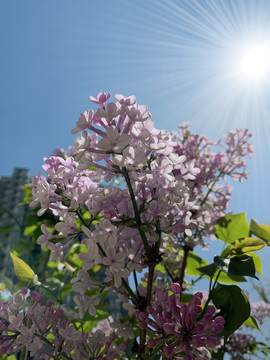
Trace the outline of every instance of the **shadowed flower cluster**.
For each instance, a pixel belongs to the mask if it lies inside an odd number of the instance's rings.
[[[0,355],[16,353],[26,347],[30,354],[30,356],[44,360],[58,359],[87,360],[90,358],[97,360],[114,360],[126,348],[126,344],[122,342],[118,347],[115,343],[116,334],[111,332],[109,336],[98,330],[87,333],[77,330],[71,322],[76,316],[76,312],[69,312],[64,306],[60,307],[54,306],[51,300],[44,301],[44,296],[28,289],[22,288],[21,293],[9,298],[0,296]]]
[[[163,343],[164,349],[164,355],[168,358],[173,358],[175,355],[182,356],[184,360],[200,359],[205,360],[209,360],[209,353],[208,348],[214,348],[221,344],[221,338],[215,336],[222,332],[225,321],[221,316],[214,317],[215,309],[213,306],[208,307],[205,313],[202,313],[201,300],[202,302],[202,293],[199,292],[195,294],[191,301],[187,304],[180,302],[181,288],[179,284],[173,282],[171,289],[173,293],[169,296],[168,292],[157,291],[155,302],[157,305],[154,307],[150,306],[146,308],[148,313],[142,312],[139,313],[140,327],[149,331],[155,334],[155,338],[147,340],[149,348],[159,348]]]

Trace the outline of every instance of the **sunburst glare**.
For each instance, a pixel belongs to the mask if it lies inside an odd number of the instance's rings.
[[[270,64],[270,50],[267,44],[253,44],[249,46],[239,50],[242,52],[238,66],[239,66],[239,73],[245,78],[249,79],[253,81],[261,80],[265,77],[269,76]]]
[[[140,47],[144,52],[143,63],[148,72],[144,80],[147,91],[146,98],[151,91],[155,94],[153,101],[148,101],[154,120],[162,122],[157,126],[164,126],[164,119],[171,118],[166,123],[166,129],[175,129],[176,124],[182,121],[190,121],[195,131],[204,133],[214,138],[238,127],[249,129],[253,135],[255,155],[250,166],[250,177],[263,172],[265,179],[270,174],[265,170],[266,156],[270,149],[268,138],[270,133],[270,105],[269,101],[270,85],[270,1],[234,0],[219,1],[213,0],[169,0],[165,2],[157,1],[153,8],[153,1],[149,0],[143,9],[133,5],[147,21],[140,25],[135,25],[140,36]],[[268,192],[268,186],[262,184],[259,178],[252,183],[254,195],[259,187],[261,191]],[[143,60],[134,58],[132,64],[134,68],[141,66]],[[141,85],[142,80],[139,76],[135,81]],[[162,108],[158,107],[160,103],[164,104]],[[136,13],[135,10],[130,9],[131,13]],[[262,206],[258,203],[257,210]],[[155,108],[160,109],[156,114]]]
[[[144,15],[148,12],[150,21],[145,23],[140,29],[141,33],[140,44],[142,48],[148,48],[149,60],[144,59],[144,66],[150,69],[146,79],[148,87],[152,87],[155,94],[155,101],[158,103],[166,98],[166,105],[170,112],[172,120],[167,126],[175,127],[174,121],[191,121],[198,129],[211,135],[219,131],[223,133],[233,128],[240,127],[245,127],[250,129],[254,135],[254,142],[265,151],[262,140],[270,130],[269,114],[270,106],[268,101],[270,89],[270,24],[268,20],[270,13],[270,2],[236,1],[188,1],[184,0],[179,3],[171,0],[164,4],[160,1],[153,11],[153,6],[145,6]],[[162,85],[156,93],[157,82]],[[147,40],[151,37],[151,43]],[[156,106],[154,102],[152,109]]]

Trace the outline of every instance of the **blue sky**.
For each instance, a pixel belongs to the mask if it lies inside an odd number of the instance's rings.
[[[260,42],[268,43],[270,38],[270,2],[266,0],[180,0],[139,0],[135,1],[121,0],[108,1],[72,0],[12,0],[0,2],[1,65],[0,110],[1,114],[0,175],[11,175],[13,167],[27,167],[34,176],[41,168],[43,155],[48,157],[55,147],[66,148],[74,142],[75,136],[70,133],[80,113],[91,107],[88,97],[102,91],[136,96],[139,103],[147,104],[157,127],[175,131],[180,121],[192,121],[193,131],[205,134],[215,140],[228,130],[238,127],[248,128],[252,131],[255,154],[249,165],[250,179],[243,184],[235,184],[231,205],[234,212],[246,211],[248,218],[252,217],[262,222],[264,217],[270,223],[269,187],[270,179],[269,160],[270,106],[269,101],[270,77],[268,71],[261,80],[252,81],[243,77],[237,69],[237,62],[244,46]]]

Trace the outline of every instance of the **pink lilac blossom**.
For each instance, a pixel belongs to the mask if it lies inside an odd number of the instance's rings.
[[[148,347],[153,348],[160,343],[164,343],[164,348],[163,352],[166,358],[174,358],[176,355],[181,356],[182,354],[184,360],[189,360],[197,358],[208,360],[208,348],[216,348],[221,342],[221,338],[215,336],[222,331],[225,321],[222,316],[214,317],[215,309],[213,306],[208,307],[207,311],[199,321],[197,318],[202,312],[201,302],[202,298],[202,293],[196,293],[191,301],[187,304],[180,302],[181,288],[179,284],[174,283],[171,285],[172,295],[168,295],[168,291],[164,292],[160,290],[156,292],[156,307],[148,306],[147,308],[148,314],[144,312],[139,312],[140,327],[149,331],[155,334],[155,338],[148,340]]]
[[[39,175],[32,180],[32,207],[39,207],[38,216],[49,210],[60,218],[52,235],[44,226],[38,242],[43,248],[48,247],[52,250],[51,260],[60,259],[70,243],[61,246],[61,242],[67,237],[74,239],[86,229],[78,226],[78,212],[84,206],[94,217],[101,214],[107,221],[113,223],[116,229],[112,246],[125,243],[123,225],[129,228],[136,226],[134,219],[134,211],[130,191],[107,183],[117,176],[125,180],[129,176],[140,215],[142,224],[147,224],[150,243],[155,241],[155,235],[158,226],[160,232],[165,232],[175,238],[180,236],[191,248],[200,243],[204,245],[203,237],[213,234],[215,220],[223,215],[228,206],[230,195],[230,189],[227,184],[217,184],[218,180],[224,181],[225,174],[240,179],[246,176],[243,156],[252,154],[252,148],[248,141],[250,135],[247,130],[230,132],[223,146],[220,140],[215,144],[202,135],[193,135],[189,130],[189,124],[181,124],[179,133],[155,129],[146,106],[137,104],[135,96],[125,97],[119,94],[115,95],[116,102],[105,105],[111,95],[100,92],[96,98],[90,96],[90,100],[99,106],[96,112],[88,110],[80,116],[73,133],[81,132],[81,139],[76,141],[73,148],[66,157],[59,151],[48,159],[44,158],[45,163],[43,167],[47,173],[47,179]],[[129,269],[130,253],[135,251],[138,263],[137,268],[143,268],[143,248],[140,236],[135,235],[131,242],[132,250],[125,245],[125,260],[122,264],[123,268]],[[212,149],[214,145],[223,147],[225,152],[214,153]],[[107,263],[99,252],[100,259],[94,261],[102,264]],[[92,255],[88,266],[95,260]]]
[[[264,320],[270,317],[270,304],[267,303],[263,301],[260,301],[256,302],[252,302],[251,305],[251,312],[253,316],[257,319],[261,326],[263,324]]]
[[[159,262],[163,259],[170,269],[178,258],[180,251],[185,245],[192,249],[199,243],[206,249],[205,237],[214,235],[214,222],[225,213],[232,192],[226,178],[230,177],[239,181],[247,177],[246,166],[243,157],[252,155],[252,148],[249,142],[250,135],[247,130],[238,130],[229,133],[227,137],[214,143],[202,135],[192,134],[189,129],[190,124],[183,122],[178,133],[155,129],[146,106],[137,104],[135,96],[125,97],[119,94],[115,95],[116,102],[106,103],[112,96],[101,91],[96,98],[90,96],[90,100],[99,107],[96,111],[87,110],[80,116],[72,133],[82,133],[68,153],[58,149],[50,158],[45,158],[43,168],[47,173],[46,177],[39,175],[32,179],[32,197],[31,208],[37,208],[39,217],[49,211],[59,218],[53,230],[46,228],[45,224],[40,225],[42,233],[37,241],[43,249],[47,248],[51,250],[50,261],[61,260],[72,245],[80,238],[87,251],[79,254],[79,259],[83,262],[82,267],[72,280],[72,288],[76,293],[75,299],[81,318],[87,311],[94,315],[99,301],[98,297],[90,298],[86,293],[88,288],[95,289],[101,285],[90,279],[88,272],[95,264],[105,268],[105,278],[102,286],[109,288],[113,286],[120,293],[120,297],[130,314],[134,314],[136,310],[122,286],[123,282],[127,283],[131,271],[140,272],[148,266],[149,259]],[[207,330],[204,340],[196,333],[204,334],[198,325],[194,325],[195,318],[185,325],[187,332],[197,334],[191,337],[191,342],[184,345],[175,338],[183,329],[175,325],[174,329],[168,325],[162,330],[170,340],[166,348],[166,357],[178,350],[196,354],[195,345],[199,347],[202,359],[207,347],[219,342]],[[194,306],[195,311],[199,311],[201,295],[194,295],[194,301],[187,305],[177,302],[170,315],[177,319],[187,318],[187,313]],[[165,291],[167,283],[161,273],[156,272],[153,277],[158,285],[153,287],[153,307],[159,306],[155,301],[161,297],[161,289]],[[222,320],[213,319],[213,308],[210,307],[201,324],[215,328],[221,327]],[[139,286],[138,291],[139,296],[146,297],[145,290]],[[178,299],[177,286],[173,285],[175,299]],[[118,185],[113,181],[116,177],[122,184]],[[220,152],[213,151],[219,147]]]
[[[189,240],[192,247],[199,242],[203,244],[203,236],[210,236],[214,234],[214,224],[217,219],[225,214],[231,194],[231,188],[226,181],[226,177],[231,177],[235,180],[240,181],[247,177],[246,166],[244,158],[246,156],[252,157],[252,145],[248,142],[251,135],[247,130],[238,129],[234,132],[230,131],[228,135],[224,137],[224,143],[220,140],[215,143],[209,140],[203,135],[196,135],[191,133],[189,129],[191,123],[183,123],[180,127],[180,133],[174,133],[174,139],[177,143],[175,150],[177,154],[186,156],[186,162],[200,169],[200,173],[194,174],[194,178],[190,180],[190,185],[192,192],[189,198],[198,205],[198,209],[193,214],[194,219],[196,219],[198,228],[202,231],[196,233],[196,237]],[[216,153],[212,149],[215,145],[215,148],[221,147],[220,151]],[[178,170],[174,173],[176,177],[182,173]],[[223,180],[221,184],[217,184],[219,180]]]

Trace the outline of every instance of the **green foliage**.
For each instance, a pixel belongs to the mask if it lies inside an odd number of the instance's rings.
[[[34,271],[30,268],[28,264],[26,264],[23,260],[11,253],[10,254],[14,265],[14,269],[15,273],[19,280],[27,282],[34,280],[35,275]]]
[[[17,357],[14,355],[3,354],[2,356],[1,354],[1,360],[17,360]]]
[[[270,226],[268,225],[263,224],[261,225],[258,224],[252,219],[250,223],[250,229],[251,233],[265,241],[268,244],[266,245],[270,245]]]
[[[24,193],[24,197],[23,201],[18,205],[23,205],[28,204],[26,205],[30,204],[32,195],[32,188],[30,187],[25,186],[21,186],[22,190],[23,188]]]
[[[0,236],[2,236],[10,233],[12,230],[15,224],[13,224],[15,223],[11,224],[0,227]]]
[[[216,308],[220,310],[218,314],[225,318],[225,322],[224,331],[219,335],[225,337],[225,342],[231,333],[237,330],[250,316],[250,306],[249,302],[247,298],[243,292],[238,286],[234,285],[223,285],[219,284],[213,291],[211,295],[211,298]]]
[[[252,256],[256,272],[260,275],[262,275],[262,263],[260,258],[256,253],[250,252],[246,254],[248,254],[248,255]]]
[[[218,269],[228,274],[238,276],[249,276],[258,279],[256,275],[255,276],[256,271],[254,263],[253,258],[247,254],[244,254],[236,256],[229,258],[225,258],[225,259],[219,256],[215,256],[214,259],[214,263]]]
[[[201,274],[200,270],[197,269],[207,265],[208,265],[208,262],[204,259],[203,259],[193,252],[191,250],[188,254],[186,270],[186,274],[192,276],[200,276]]]
[[[218,283],[231,284],[239,283],[240,282],[244,282],[248,281],[243,276],[239,275],[235,275],[224,272],[219,273],[218,270],[217,272],[213,278],[213,279],[218,281]]]
[[[249,318],[245,321],[244,321],[243,325],[252,327],[256,329],[261,332],[261,331],[256,320],[253,316],[249,316]]]
[[[217,280],[220,283],[226,283],[231,284],[241,282],[246,282],[246,280],[243,276],[230,274],[227,272],[220,272],[215,264],[216,263],[213,263],[200,268],[198,268],[198,271],[206,276],[211,279]]]
[[[246,218],[246,213],[241,213],[239,214],[231,214],[220,218],[217,222],[215,228],[216,226],[216,237],[226,243],[232,243],[234,240],[242,238],[248,237],[250,233],[250,230],[249,225]]]
[[[246,237],[244,238],[237,239],[230,245],[230,249],[231,253],[236,254],[249,253],[247,252],[261,250],[262,248],[266,246],[265,242],[257,238],[250,237]]]

